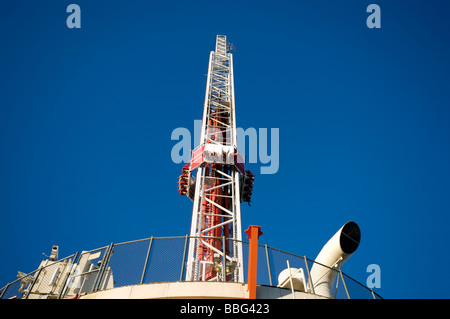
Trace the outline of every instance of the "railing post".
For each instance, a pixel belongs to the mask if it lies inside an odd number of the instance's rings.
[[[188,235],[186,235],[185,238],[184,252],[183,253],[182,264],[180,276],[180,280],[178,281],[182,281],[183,280],[183,276],[185,265],[186,252],[187,248],[188,239]]]
[[[36,276],[33,281],[30,285],[30,286],[26,295],[24,299],[28,299],[28,297],[30,294],[39,276],[41,272],[44,267],[40,267],[38,272],[37,272]]]
[[[92,291],[97,291],[99,290],[103,280],[104,273],[109,263],[109,260],[112,253],[114,244],[112,242],[107,248],[103,257],[101,263],[94,285]]]
[[[3,297],[6,292],[11,284],[12,283],[8,283],[1,292],[0,295],[0,299],[3,299]]]
[[[289,260],[286,260],[287,266],[288,271],[289,269],[289,280],[291,288],[292,299],[295,299],[295,292],[293,283],[292,279],[292,275],[291,268],[289,262]]]
[[[263,234],[260,229],[260,226],[255,226],[251,225],[245,232],[247,236],[250,241],[249,247],[248,276],[248,283],[249,299],[256,299],[257,270],[257,261],[258,245],[258,241],[259,237]]]
[[[267,244],[265,244],[265,248],[267,263],[269,279],[270,286],[273,286],[272,279],[270,264],[269,256],[268,252],[268,248]]]
[[[150,239],[149,245],[148,249],[144,266],[143,271],[141,278],[140,284],[142,284],[144,280],[147,268],[149,257],[152,245],[153,239],[153,235]]]
[[[223,282],[227,281],[226,264],[226,247],[225,236],[222,236],[222,249],[223,253],[222,268],[222,280]]]
[[[71,268],[67,272],[66,277],[57,299],[61,299],[64,295],[64,293],[66,289],[67,282],[72,272],[73,272],[77,265],[76,260],[78,256],[79,252],[78,252],[73,255],[73,262]]]
[[[375,294],[373,290],[374,289],[370,289],[373,299],[377,299]]]
[[[315,294],[314,289],[314,285],[312,281],[308,264],[308,260],[305,255],[304,257],[306,270],[307,270],[308,280],[308,281],[310,285],[311,293],[314,294]]]
[[[339,270],[340,275],[344,286],[344,288],[346,292],[348,299],[351,299],[346,285],[342,272],[342,270]]]

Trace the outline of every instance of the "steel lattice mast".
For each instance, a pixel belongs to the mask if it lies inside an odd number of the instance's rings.
[[[180,194],[188,196],[193,202],[192,218],[186,272],[186,281],[200,281],[215,280],[243,282],[244,278],[241,222],[240,201],[250,202],[254,176],[250,171],[245,171],[244,161],[237,148],[233,69],[232,53],[228,53],[229,45],[225,36],[218,35],[216,39],[216,48],[210,54],[200,141],[199,146],[193,150],[191,162],[183,167],[183,173],[179,179],[179,188]],[[197,169],[196,179],[192,178],[192,172]]]

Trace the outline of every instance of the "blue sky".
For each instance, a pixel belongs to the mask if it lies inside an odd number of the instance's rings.
[[[376,291],[386,298],[450,298],[449,281],[441,269],[450,263],[448,252],[450,197],[450,125],[449,3],[445,1],[230,1],[226,2],[206,1],[40,1],[12,1],[0,6],[0,257],[0,287],[16,278],[17,271],[32,272],[55,243],[60,246],[60,257],[114,243],[156,236],[186,235],[190,230],[191,202],[177,193],[177,181],[182,165],[171,161],[171,132],[179,126],[194,130],[194,119],[201,119],[209,51],[214,49],[215,34],[225,34],[236,47],[234,57],[237,123],[241,128],[280,128],[280,170],[274,175],[260,175],[260,163],[248,165],[256,175],[252,207],[242,206],[243,229],[253,224],[262,226],[261,243],[313,259],[325,243],[347,220],[358,222],[362,233],[361,245],[342,270],[365,284],[369,263],[381,266],[381,288]],[[73,2],[81,7],[81,29],[68,29],[66,7]],[[381,29],[368,29],[366,7],[373,2],[381,7]]]

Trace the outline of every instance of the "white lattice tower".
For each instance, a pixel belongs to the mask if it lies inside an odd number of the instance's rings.
[[[241,240],[242,236],[240,202],[245,201],[250,202],[251,190],[253,182],[253,176],[249,171],[245,172],[244,161],[238,152],[237,147],[232,54],[227,52],[228,44],[225,36],[217,35],[215,51],[210,52],[205,100],[204,105],[200,142],[199,146],[192,152],[191,162],[183,168],[183,174],[179,180],[181,194],[186,195],[193,201],[193,205],[189,247],[188,251],[186,273],[186,281],[203,281],[214,280],[244,282],[244,266]],[[195,180],[192,176],[193,170],[198,170]],[[241,182],[246,183],[245,191]]]

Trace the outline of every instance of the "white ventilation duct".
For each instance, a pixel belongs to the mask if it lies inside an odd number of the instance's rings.
[[[310,281],[313,285],[315,294],[325,296],[330,298],[334,298],[333,293],[333,287],[337,275],[343,263],[355,252],[359,245],[361,237],[359,226],[355,222],[351,221],[345,224],[324,246],[316,258],[310,272]]]

